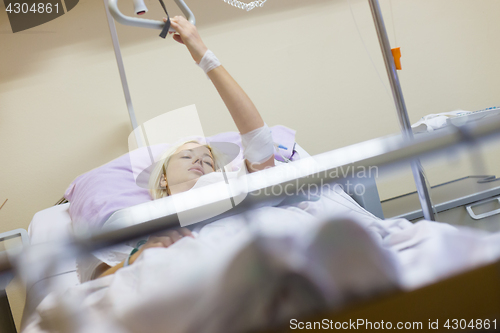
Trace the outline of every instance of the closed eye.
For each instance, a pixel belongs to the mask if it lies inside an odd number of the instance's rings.
[[[208,162],[205,162],[206,164],[213,168],[213,167],[212,163]]]

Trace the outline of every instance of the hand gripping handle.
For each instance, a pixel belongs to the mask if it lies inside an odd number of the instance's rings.
[[[117,4],[118,0],[108,0],[109,8],[110,13],[116,21],[122,24],[132,26],[162,30],[165,24],[163,21],[153,20],[149,19],[137,18],[123,15],[118,8]],[[183,0],[174,0],[186,17],[188,21],[195,25],[196,21],[193,13],[187,6]],[[175,31],[172,27],[168,30],[175,32]]]

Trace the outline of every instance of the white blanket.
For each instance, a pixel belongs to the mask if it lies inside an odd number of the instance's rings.
[[[459,230],[448,225],[424,221],[414,225],[406,220],[380,220],[362,209],[337,186],[326,190],[319,199],[281,208],[267,207],[213,222],[201,229],[196,239],[184,238],[168,248],[147,249],[134,264],[118,271],[115,275],[88,282],[60,294],[54,292],[44,300],[24,332],[44,332],[48,331],[73,332],[237,332],[260,328],[326,307],[340,307],[353,301],[398,288],[415,288],[459,271],[483,264],[499,257],[499,246],[495,246],[496,235],[491,236],[471,230]]]

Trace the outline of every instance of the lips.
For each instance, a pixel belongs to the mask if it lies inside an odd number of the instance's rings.
[[[203,170],[201,167],[193,167],[188,170],[189,171],[197,171],[203,175],[204,175],[204,171]]]

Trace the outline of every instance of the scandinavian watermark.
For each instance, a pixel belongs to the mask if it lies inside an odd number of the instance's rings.
[[[363,196],[367,190],[367,185],[372,183],[368,180],[375,180],[378,176],[378,166],[350,166],[339,167],[326,171],[309,173],[309,176],[303,177],[299,174],[295,168],[283,168],[279,170],[279,175],[284,181],[278,184],[254,191],[250,192],[250,195],[257,196],[263,195],[268,196],[298,196],[306,200],[313,200],[322,194],[331,190],[340,189],[350,195]],[[274,175],[268,175],[270,178]]]

